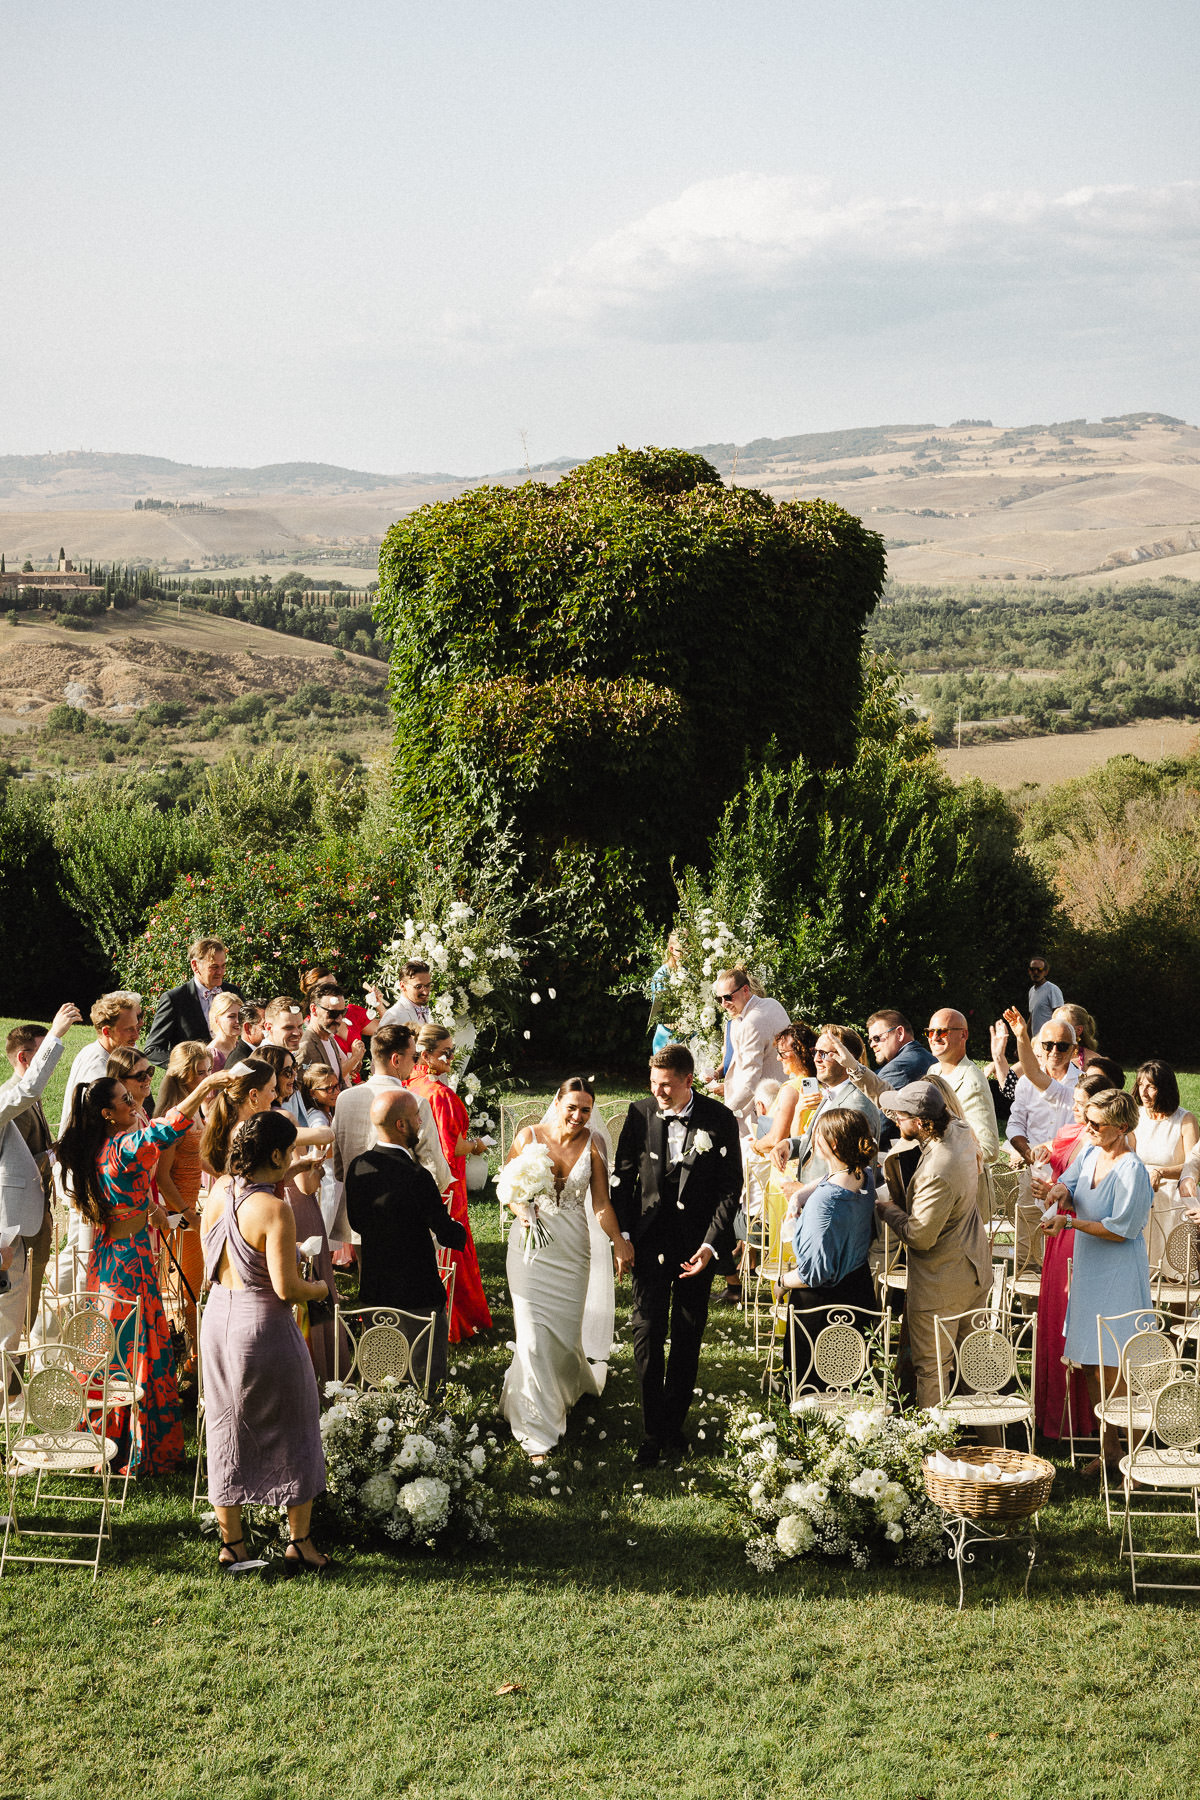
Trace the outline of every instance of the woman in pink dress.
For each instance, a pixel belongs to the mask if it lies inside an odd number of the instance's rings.
[[[1034,1394],[1036,1428],[1048,1439],[1058,1439],[1065,1426],[1068,1372],[1063,1357],[1070,1263],[1073,1256],[1074,1230],[1069,1228],[1047,1235],[1039,1289]],[[1095,1093],[1124,1086],[1124,1070],[1105,1057],[1093,1057],[1074,1089],[1074,1121],[1059,1132],[1050,1144],[1034,1147],[1035,1161],[1049,1164],[1054,1183],[1089,1145],[1084,1126],[1088,1101]],[[1075,1436],[1091,1436],[1095,1430],[1095,1420],[1082,1371],[1071,1372],[1071,1422]]]
[[[448,1342],[455,1343],[491,1327],[492,1321],[483,1288],[480,1270],[469,1222],[465,1169],[466,1155],[485,1152],[486,1146],[469,1134],[470,1122],[468,1108],[446,1081],[454,1058],[453,1035],[443,1026],[427,1023],[418,1033],[419,1062],[407,1085],[428,1100],[440,1136],[442,1150],[453,1174],[450,1203],[450,1215],[467,1229],[466,1248],[451,1252],[456,1274]]]

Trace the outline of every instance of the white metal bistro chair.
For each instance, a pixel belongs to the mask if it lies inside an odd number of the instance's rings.
[[[1154,1302],[1159,1311],[1181,1309],[1186,1324],[1200,1295],[1200,1228],[1187,1220],[1174,1227],[1163,1244],[1153,1285]]]
[[[1105,1427],[1142,1433],[1151,1423],[1154,1385],[1168,1379],[1166,1365],[1178,1362],[1178,1349],[1168,1333],[1165,1317],[1152,1307],[1133,1310],[1120,1315],[1097,1317],[1099,1398],[1095,1412],[1102,1436]],[[1101,1452],[1101,1474],[1107,1524],[1113,1525],[1114,1495],[1108,1462]]]
[[[378,1389],[386,1384],[415,1385],[428,1399],[431,1379],[434,1333],[440,1314],[413,1314],[397,1308],[375,1307],[348,1309],[336,1307],[334,1379]],[[341,1329],[345,1330],[352,1353],[348,1369],[341,1371]]]
[[[1023,1316],[987,1308],[977,1308],[955,1315],[935,1315],[934,1328],[939,1354],[939,1404],[964,1428],[1022,1426],[1032,1453],[1033,1410],[1032,1379],[1036,1356],[1036,1315]]]
[[[1186,1521],[1187,1509],[1133,1507],[1134,1489],[1164,1501],[1171,1498],[1190,1504],[1192,1532],[1200,1540],[1200,1371],[1191,1366],[1185,1375],[1172,1357],[1167,1366],[1166,1379],[1154,1385],[1150,1418],[1138,1434],[1130,1425],[1130,1448],[1120,1462],[1124,1493],[1122,1553],[1129,1556],[1133,1598],[1142,1590],[1200,1592],[1200,1582],[1139,1581],[1137,1566],[1139,1554],[1143,1562],[1200,1561],[1200,1548],[1189,1551],[1135,1547],[1135,1525],[1150,1517]],[[1141,1364],[1147,1379],[1143,1390],[1150,1388],[1150,1364]]]
[[[118,1446],[103,1430],[109,1403],[110,1356],[103,1350],[98,1357],[70,1342],[43,1346],[50,1353],[35,1372],[22,1374],[18,1359],[7,1351],[0,1352],[0,1369],[4,1384],[7,1509],[0,1551],[0,1578],[11,1561],[90,1567],[95,1580],[102,1546],[110,1536],[110,1468]],[[13,1546],[43,1540],[92,1547],[87,1555],[43,1554]],[[25,1505],[20,1484],[33,1480],[33,1492]],[[88,1481],[99,1482],[99,1493],[86,1491]],[[75,1524],[59,1508],[75,1509]]]
[[[452,1249],[435,1244],[438,1271],[446,1292],[447,1300],[447,1317],[452,1316],[453,1311],[457,1269]]]
[[[880,1312],[846,1305],[829,1305],[806,1308],[790,1307],[788,1323],[790,1405],[797,1411],[841,1412],[856,1403],[885,1404],[894,1388],[891,1354],[892,1317],[886,1305]]]

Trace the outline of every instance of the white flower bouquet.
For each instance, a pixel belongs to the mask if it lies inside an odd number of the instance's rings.
[[[430,1405],[417,1388],[390,1383],[373,1392],[330,1381],[324,1391],[331,1403],[320,1418],[329,1497],[336,1513],[347,1525],[380,1533],[391,1540],[442,1548],[462,1542],[483,1541],[494,1535],[488,1516],[491,1496],[487,1481],[488,1454],[476,1423],[464,1424],[462,1416],[470,1404],[463,1390],[447,1390],[448,1411]]]
[[[405,919],[399,934],[382,952],[372,977],[387,992],[396,993],[403,965],[410,960],[427,962],[432,976],[431,1016],[455,1033],[458,1049],[469,1053],[480,1030],[511,1022],[521,953],[506,937],[507,917],[492,917],[463,900],[451,900],[441,918],[412,916]]]
[[[559,1211],[554,1164],[547,1147],[532,1141],[502,1168],[496,1184],[497,1196],[501,1204],[509,1209],[522,1229],[522,1251],[526,1261],[533,1261],[537,1254],[553,1238],[543,1221]]]
[[[721,1065],[723,1050],[723,1023],[720,1006],[712,995],[712,984],[721,969],[744,966],[762,982],[768,992],[774,992],[778,949],[764,932],[756,901],[734,925],[728,922],[707,899],[694,875],[679,887],[680,906],[672,928],[681,948],[677,968],[669,969],[654,992],[660,1021],[692,1049],[701,1081],[712,1079]],[[649,947],[657,955],[659,946]]]
[[[877,1552],[889,1549],[897,1562],[922,1567],[944,1554],[941,1514],[925,1494],[922,1466],[927,1455],[953,1446],[958,1429],[947,1415],[935,1410],[910,1414],[896,1413],[872,1396],[840,1413],[803,1409],[794,1415],[780,1406],[767,1413],[735,1406],[729,1430],[730,1487],[745,1529],[747,1557],[763,1572],[801,1556],[848,1557],[855,1567],[866,1567]]]

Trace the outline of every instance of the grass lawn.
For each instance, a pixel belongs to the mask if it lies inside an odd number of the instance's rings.
[[[539,1483],[514,1447],[504,1452],[498,1543],[460,1560],[386,1553],[320,1536],[343,1562],[343,1577],[331,1584],[229,1582],[189,1510],[190,1478],[135,1486],[96,1585],[80,1570],[20,1569],[0,1583],[9,1701],[0,1800],[76,1793],[238,1797],[495,1796],[817,1796],[1174,1796],[1194,1793],[1199,1781],[1195,1612],[1151,1603],[1134,1606],[1093,1485],[1061,1471],[1043,1520],[1040,1557],[1026,1603],[1020,1549],[984,1555],[969,1573],[968,1609],[960,1615],[950,1565],[913,1573],[801,1563],[764,1577],[746,1563],[713,1459],[703,1455],[680,1471],[635,1472],[630,1457],[640,1435],[631,1354],[622,1341],[603,1400],[576,1408],[563,1449]],[[472,1213],[495,1331],[451,1357],[458,1378],[479,1394],[497,1397],[511,1331],[496,1206],[483,1202]],[[692,1424],[703,1453],[720,1447],[719,1398],[753,1388],[756,1376],[740,1315],[714,1312]],[[626,1339],[628,1288],[618,1289],[618,1328]]]

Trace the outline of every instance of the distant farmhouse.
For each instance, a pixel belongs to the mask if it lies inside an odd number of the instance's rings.
[[[57,570],[30,570],[12,571],[0,568],[0,598],[34,592],[43,593],[102,594],[104,589],[93,584],[88,572],[76,568],[72,561],[60,553]]]

